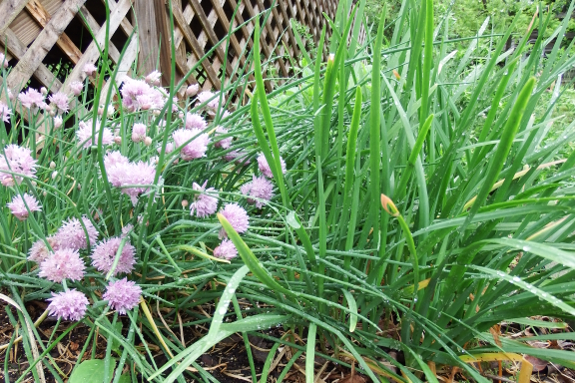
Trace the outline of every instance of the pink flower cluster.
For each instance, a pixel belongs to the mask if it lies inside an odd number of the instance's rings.
[[[106,293],[103,295],[103,299],[108,301],[111,308],[116,310],[121,314],[126,314],[127,311],[137,306],[140,301],[142,292],[141,288],[132,281],[128,281],[127,278],[123,278],[123,279],[111,282],[108,286]]]
[[[128,158],[117,151],[107,153],[104,159],[104,163],[108,180],[114,187],[121,188],[121,192],[129,196],[133,204],[136,205],[140,195],[150,190],[150,186],[145,186],[154,184],[156,170],[155,166],[150,163],[141,161],[135,162],[130,162]]]
[[[206,180],[202,186],[194,182],[192,188],[199,193],[194,196],[194,202],[190,206],[190,213],[193,217],[194,213],[198,218],[203,218],[213,214],[216,212],[218,203],[218,194],[214,188],[206,188],[207,184]]]
[[[4,149],[4,153],[0,154],[0,183],[5,186],[13,186],[23,180],[23,176],[33,178],[35,177],[36,171],[37,161],[31,157],[31,149],[20,147],[17,145],[11,144]]]
[[[240,187],[240,192],[248,197],[246,201],[250,204],[255,204],[257,208],[261,208],[272,198],[273,194],[273,184],[269,180],[264,177],[257,177],[254,175],[251,182],[246,183]]]
[[[51,102],[51,106],[54,113],[61,114],[68,112],[69,108],[69,100],[67,95],[61,92],[57,92],[49,97],[49,101]]]
[[[202,133],[202,130],[196,129],[177,129],[172,135],[176,147],[181,147],[180,155],[182,159],[187,161],[205,156],[210,139],[207,133]]]
[[[98,270],[104,273],[109,273],[112,269],[113,264],[122,241],[122,237],[112,237],[114,238],[105,239],[95,246],[91,256],[92,260],[92,265]],[[128,274],[133,270],[135,262],[135,256],[136,250],[128,241],[124,245],[120,254],[118,262],[114,270],[113,275],[124,273]]]
[[[12,110],[4,103],[0,101],[0,120],[4,121],[4,122],[8,123],[11,121],[9,120],[11,113],[12,115]]]
[[[18,97],[19,100],[25,108],[29,109],[33,112],[35,112],[39,109],[44,109],[48,106],[46,105],[44,95],[40,92],[33,88],[28,88],[28,90],[19,94]]]
[[[30,212],[41,211],[41,207],[36,198],[28,193],[21,195],[17,195],[13,198],[11,202],[7,204],[7,205],[11,212],[18,220],[23,221],[27,219]]]
[[[126,77],[124,84],[121,90],[122,100],[123,106],[130,112],[135,112],[141,110],[161,110],[165,104],[166,100],[166,95],[160,90],[151,86],[145,80],[137,80]]]
[[[264,154],[260,153],[257,158],[258,166],[259,169],[262,173],[265,176],[269,178],[273,178],[273,173],[268,163]],[[284,160],[280,156],[281,169],[283,174],[287,173],[286,172],[286,165]]]
[[[79,124],[79,128],[76,133],[77,138],[79,146],[85,148],[89,148],[98,145],[99,137],[101,126],[99,121],[96,121],[95,131],[93,131],[93,123],[91,120],[86,123],[82,121]],[[102,145],[109,145],[114,142],[113,135],[109,128],[104,128],[103,133],[102,141]]]

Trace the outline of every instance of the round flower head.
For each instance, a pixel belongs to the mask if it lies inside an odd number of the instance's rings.
[[[23,196],[19,195],[15,196],[10,203],[7,204],[12,213],[15,217],[21,221],[27,220],[29,212],[41,211],[41,207],[35,197],[26,193]]]
[[[139,123],[135,123],[132,129],[132,141],[136,143],[144,141],[145,138],[147,133],[146,132],[147,129],[145,124]]]
[[[18,95],[18,98],[24,107],[29,109],[34,112],[39,109],[45,109],[47,105],[44,101],[44,95],[40,92],[33,88],[29,88],[26,92],[23,92]]]
[[[197,129],[202,130],[206,129],[208,125],[204,118],[201,115],[197,114],[186,113],[185,122],[185,128],[188,129]]]
[[[69,85],[73,95],[75,96],[79,96],[80,95],[82,91],[84,86],[82,82],[78,81],[73,81]]]
[[[128,111],[133,112],[141,109],[146,110],[161,110],[166,102],[166,95],[159,89],[151,87],[149,84],[142,80],[136,80],[126,77],[121,90],[122,100],[122,104]]]
[[[204,157],[207,150],[207,146],[209,142],[209,136],[198,129],[177,129],[172,135],[176,147],[181,147],[180,155],[183,160],[190,160]]]
[[[146,76],[145,81],[147,83],[155,86],[160,85],[161,79],[161,72],[155,70]]]
[[[45,240],[40,239],[35,241],[31,247],[29,253],[28,260],[33,261],[37,263],[40,263],[47,259],[50,255],[50,249],[46,245]],[[59,250],[59,244],[57,239],[54,235],[46,238],[49,244],[53,251]]]
[[[220,139],[214,143],[214,146],[218,148],[227,149],[230,147],[233,139],[233,137],[228,137]],[[225,135],[228,133],[228,130],[220,126],[219,126],[215,128],[216,136]]]
[[[9,172],[20,174],[31,178],[35,177],[36,169],[36,160],[32,158],[31,150],[27,148],[23,148],[13,144],[6,147],[3,154],[0,154],[0,182],[5,186],[14,186],[16,182],[19,183],[23,180],[23,177],[10,174]]]
[[[273,174],[271,169],[263,153],[259,153],[257,160],[259,169],[265,176],[269,178],[273,178]],[[286,170],[286,165],[284,160],[280,156],[280,158],[282,173],[285,174]]]
[[[224,239],[220,244],[220,245],[215,248],[213,252],[213,255],[218,258],[221,258],[229,260],[235,258],[238,254],[238,252],[233,242],[228,239]]]
[[[141,288],[132,281],[128,281],[126,277],[120,280],[113,281],[108,285],[106,293],[103,294],[103,299],[108,301],[109,306],[113,309],[117,310],[119,314],[126,314],[127,311],[132,309],[138,305],[140,301],[142,291]]]
[[[49,99],[52,104],[55,108],[58,113],[65,113],[68,111],[69,107],[69,103],[68,96],[65,94],[61,92],[57,92],[49,97]]]
[[[234,229],[237,232],[241,234],[247,231],[249,224],[249,218],[247,212],[241,207],[235,203],[227,203],[224,207],[220,212],[226,219]],[[225,237],[225,231],[221,230],[220,234]]]
[[[122,241],[122,237],[114,237],[104,240],[97,245],[96,244],[91,256],[92,260],[92,264],[95,268],[104,273],[108,273],[112,268],[116,255]],[[135,248],[128,242],[126,242],[123,247],[116,267],[113,274],[115,276],[118,274],[124,273],[128,274],[133,270],[135,262]]]
[[[218,203],[217,193],[214,188],[206,188],[207,182],[206,180],[202,186],[194,182],[193,185],[193,190],[201,193],[195,195],[195,200],[190,206],[190,215],[195,215],[200,218],[206,217],[216,212]]]
[[[56,237],[63,247],[65,247],[76,250],[82,249],[86,249],[88,246],[86,234],[82,225],[78,219],[74,217],[64,222],[56,234]],[[98,231],[89,219],[85,215],[82,219],[89,237],[90,246],[95,246],[98,236]]]
[[[254,175],[252,181],[248,183],[243,185],[240,189],[241,193],[248,197],[247,201],[251,204],[255,204],[257,208],[261,208],[270,200],[273,195],[273,184],[269,180],[264,177],[255,177]]]
[[[51,302],[48,306],[49,314],[65,320],[79,321],[84,317],[89,301],[83,293],[74,289],[56,294],[52,293],[52,297],[47,300]]]
[[[88,148],[94,145],[98,145],[99,139],[100,126],[100,122],[96,122],[95,132],[93,132],[92,125],[92,121],[85,122],[81,121],[79,124],[79,127],[76,133],[78,144],[84,148]],[[102,145],[109,145],[114,142],[114,138],[112,132],[109,128],[104,128],[102,140]]]
[[[86,63],[83,68],[83,71],[89,76],[90,76],[95,72],[97,71],[97,67],[94,64],[90,63]]]
[[[8,60],[4,54],[5,53],[0,53],[0,66],[4,66],[2,67],[7,68],[8,66]]]
[[[189,86],[188,86],[186,90],[186,96],[188,97],[192,97],[196,95],[198,93],[199,89],[199,85],[198,84],[194,84]]]
[[[132,202],[135,206],[138,201],[138,197],[143,193],[149,191],[150,186],[124,187],[128,185],[150,185],[154,183],[155,175],[156,171],[155,167],[152,163],[140,161],[136,163],[132,163],[125,157],[118,152],[109,152],[104,159],[105,168],[108,180],[113,186],[122,188],[121,192],[130,196]]]
[[[40,264],[40,268],[39,276],[54,282],[61,283],[65,278],[74,281],[83,279],[85,266],[81,259],[78,251],[68,248],[64,248],[55,251],[55,252]]]
[[[3,122],[9,123],[9,118],[12,112],[12,110],[4,103],[0,101],[0,120],[5,121]]]

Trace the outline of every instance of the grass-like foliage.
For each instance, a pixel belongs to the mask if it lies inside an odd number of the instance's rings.
[[[73,97],[68,114],[54,94],[48,107],[42,93],[13,97],[3,84],[0,108],[1,171],[0,260],[2,299],[18,311],[8,314],[16,330],[7,350],[22,341],[29,363],[27,369],[39,382],[47,370],[61,382],[63,378],[49,351],[81,321],[92,329],[77,361],[95,350],[97,333],[109,340],[104,361],[98,367],[104,381],[184,381],[183,373],[205,382],[215,380],[195,361],[215,344],[236,332],[244,335],[253,381],[267,382],[266,367],[258,378],[247,335],[259,335],[275,343],[265,365],[270,366],[280,345],[290,346],[295,358],[305,354],[307,382],[314,382],[314,355],[356,367],[374,381],[437,381],[428,362],[457,366],[476,381],[487,381],[468,361],[478,354],[506,352],[531,355],[575,368],[575,354],[565,351],[536,349],[521,341],[495,337],[488,331],[499,322],[541,314],[565,319],[575,315],[573,181],[575,158],[567,145],[575,136],[574,123],[566,122],[554,111],[565,88],[561,75],[575,64],[572,42],[562,41],[568,18],[551,35],[555,40],[552,50],[544,54],[549,16],[539,11],[521,36],[479,34],[470,38],[463,58],[455,60],[455,40],[449,40],[448,22],[434,20],[432,0],[404,1],[396,20],[381,22],[375,38],[359,43],[359,21],[364,19],[365,1],[341,0],[330,39],[323,34],[316,52],[304,52],[300,77],[286,80],[270,94],[265,93],[258,22],[249,67],[233,68],[240,78],[218,93],[202,92],[172,80],[168,89],[158,88],[154,73],[143,80],[122,78],[104,62],[85,82],[95,82],[97,103]],[[51,299],[38,323],[53,314],[64,333],[47,341],[40,336],[25,306],[27,301]],[[183,337],[184,329],[200,325],[210,329],[202,338],[191,343]],[[248,105],[231,103],[234,96],[243,92],[253,79]],[[280,325],[287,333],[281,340],[259,331]],[[152,345],[169,359],[164,365],[157,365]],[[391,349],[404,353],[405,364],[389,355]],[[518,42],[511,51],[503,51],[509,37]],[[532,29],[539,29],[539,39],[529,42]],[[393,30],[389,41],[383,37],[385,29]],[[282,382],[292,362],[278,376]],[[102,87],[105,76],[114,85]],[[83,374],[79,361],[74,372]]]

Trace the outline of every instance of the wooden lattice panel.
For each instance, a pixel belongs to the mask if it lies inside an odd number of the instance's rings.
[[[88,63],[97,65],[106,39],[105,23],[106,19],[105,1],[110,9],[109,30],[110,42],[107,60],[117,65],[120,76],[144,75],[158,68],[163,74],[163,84],[167,84],[171,74],[170,29],[168,2],[163,0],[0,0],[0,49],[6,52],[12,69],[7,79],[7,85],[14,92],[18,92],[29,84],[35,87],[44,86],[54,93],[59,90],[68,93],[71,81],[82,81],[86,78],[82,68]],[[276,69],[271,75],[278,81],[293,74],[289,58],[300,54],[290,23],[292,18],[307,26],[317,41],[326,22],[322,12],[334,20],[338,1],[330,0],[172,0],[176,54],[176,77],[178,81],[186,76],[188,84],[199,83],[204,90],[221,88],[223,78],[228,84],[251,69],[246,55],[253,46],[254,23],[257,16],[263,21],[261,37],[262,59],[271,62]],[[229,29],[235,30],[228,40],[218,46],[219,42],[227,38]],[[69,70],[54,74],[57,65]],[[272,82],[267,82],[268,91],[272,89]],[[125,50],[124,57],[120,60],[121,50]],[[201,60],[211,51],[206,60]],[[131,73],[136,67],[138,73]]]

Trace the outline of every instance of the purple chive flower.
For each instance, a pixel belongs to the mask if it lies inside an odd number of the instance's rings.
[[[192,97],[196,95],[198,93],[199,89],[199,85],[198,84],[194,84],[189,86],[188,86],[186,90],[186,96],[188,97]]]
[[[78,251],[68,248],[63,248],[56,251],[41,263],[39,269],[40,269],[39,276],[54,282],[61,283],[65,278],[74,281],[83,279],[85,267]]]
[[[60,116],[55,116],[54,119],[54,128],[57,129],[61,127],[63,123],[63,118]]]
[[[40,263],[47,259],[50,255],[50,249],[46,245],[45,240],[40,239],[35,241],[31,247],[29,253],[28,260],[33,261],[37,263]],[[53,251],[59,250],[59,244],[58,239],[54,236],[50,236],[46,238]]]
[[[15,196],[10,203],[7,204],[12,213],[18,220],[23,221],[27,219],[30,212],[41,211],[41,207],[35,197],[27,193],[26,192],[23,196],[19,195]]]
[[[145,81],[147,83],[155,86],[160,85],[161,76],[161,72],[154,70],[146,76]]]
[[[78,144],[84,148],[88,148],[94,145],[98,145],[99,138],[100,124],[99,120],[96,123],[95,132],[93,133],[92,125],[92,121],[85,122],[81,121],[79,124],[79,128],[76,133]],[[104,128],[102,140],[102,145],[108,145],[113,144],[114,140],[112,132],[109,128]]]
[[[0,53],[0,66],[4,66],[2,67],[7,68],[8,66],[8,60],[4,54],[2,53]]]
[[[84,86],[82,82],[78,81],[73,81],[69,85],[73,95],[75,96],[79,96],[80,95],[82,91]]]
[[[97,71],[97,67],[94,64],[90,63],[86,63],[83,68],[83,71],[89,76],[90,76],[95,72]]]
[[[9,119],[12,112],[12,111],[5,103],[1,102],[0,103],[0,120],[5,121],[3,122],[9,123]]]
[[[146,137],[147,131],[146,133],[147,128],[145,124],[139,123],[135,123],[132,129],[132,141],[136,143],[141,142],[143,142]]]
[[[209,142],[209,136],[198,129],[177,129],[172,135],[176,147],[182,147],[180,153],[182,160],[190,160],[204,157],[207,150],[207,146]]]
[[[233,137],[228,137],[220,139],[214,143],[214,146],[218,148],[227,149],[230,147],[233,139]],[[226,135],[228,132],[228,130],[220,126],[219,126],[215,128],[216,136],[217,137],[221,135]]]
[[[215,248],[213,252],[213,255],[218,258],[221,258],[229,260],[235,258],[238,254],[238,253],[237,249],[233,243],[233,242],[228,239],[224,239],[220,244],[220,245]]]
[[[95,247],[91,256],[92,260],[92,264],[95,268],[104,273],[108,273],[112,268],[116,255],[121,243],[122,239],[121,237],[113,237],[102,241],[97,245]],[[117,266],[114,271],[113,275],[124,273],[128,274],[133,270],[135,262],[135,248],[128,242],[126,242],[122,249]]]
[[[157,110],[162,109],[166,101],[166,96],[160,89],[152,88],[149,84],[142,80],[136,80],[126,77],[124,84],[121,90],[122,100],[123,106],[130,112],[134,112],[141,109],[146,110],[152,109],[153,110]]]
[[[237,165],[244,166],[248,165],[251,162],[248,154],[245,150],[241,149],[239,150],[233,150],[229,152],[224,155],[224,159],[229,162],[234,161]]]
[[[14,186],[16,182],[19,183],[23,180],[23,176],[12,175],[7,172],[11,172],[34,178],[36,171],[36,160],[32,158],[31,150],[27,148],[23,148],[13,144],[6,147],[3,154],[0,154],[0,182],[5,186]]]
[[[199,218],[203,218],[215,213],[217,209],[218,202],[217,193],[214,188],[206,188],[207,184],[206,180],[202,186],[194,182],[193,185],[193,190],[201,193],[195,195],[195,200],[190,206],[190,215],[195,215]]]
[[[249,218],[247,212],[241,207],[235,203],[227,203],[220,212],[227,220],[236,232],[243,233],[247,231],[249,224]],[[221,236],[226,236],[225,231],[223,230],[219,232]]]
[[[125,187],[128,185],[150,185],[154,183],[156,170],[154,165],[141,161],[134,163],[131,162],[117,151],[107,153],[104,159],[104,163],[108,180],[113,186],[121,188],[121,192],[130,196],[132,202],[135,206],[140,195],[150,190],[150,186]]]
[[[263,153],[260,153],[257,158],[258,165],[259,169],[265,176],[269,178],[273,178],[273,174],[271,169]],[[286,170],[286,165],[284,160],[280,156],[280,158],[282,173],[285,174]]]
[[[208,125],[204,118],[201,115],[197,114],[186,113],[185,120],[185,128],[188,129],[195,129],[202,130],[206,129]]]
[[[79,220],[74,217],[64,222],[56,234],[57,239],[62,246],[75,250],[86,249],[88,246],[86,234]],[[88,238],[91,246],[95,246],[98,236],[98,231],[89,219],[85,215],[82,219],[88,234]]]
[[[138,305],[140,301],[142,291],[141,288],[132,281],[128,281],[126,277],[120,280],[113,281],[108,285],[106,293],[103,294],[103,299],[108,301],[109,305],[112,309],[117,310],[119,314],[126,314],[127,311],[132,309]]]
[[[56,108],[56,112],[59,113],[66,113],[69,109],[69,103],[68,96],[65,94],[61,92],[57,92],[49,97],[49,100],[54,107]]]
[[[83,318],[86,312],[89,301],[83,293],[73,289],[59,293],[52,293],[52,298],[47,299],[51,302],[48,307],[49,314],[65,320],[79,321]]]
[[[251,182],[245,184],[240,187],[240,192],[246,196],[248,203],[255,204],[257,208],[261,208],[270,200],[273,195],[273,184],[269,180],[264,177],[257,177],[253,176],[253,178]]]
[[[47,105],[44,101],[44,95],[40,92],[33,88],[29,88],[26,92],[23,92],[18,95],[19,100],[25,108],[32,110],[34,113],[38,108],[45,109]]]

